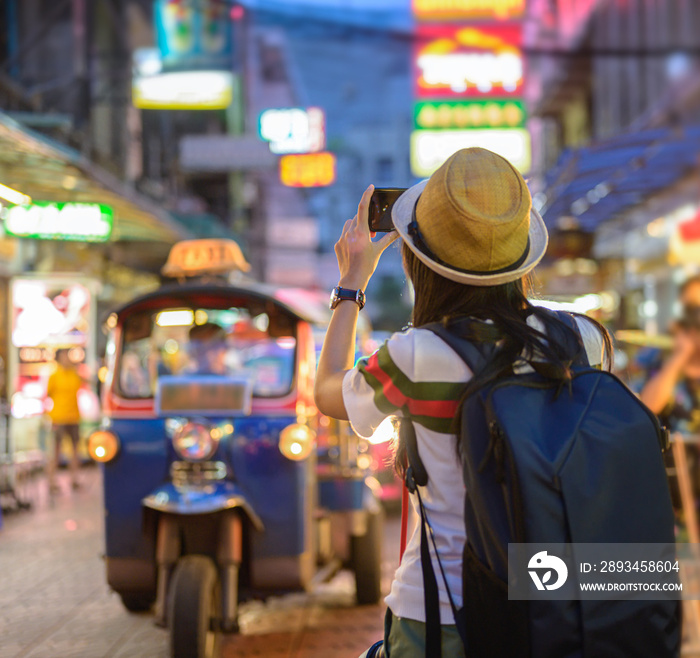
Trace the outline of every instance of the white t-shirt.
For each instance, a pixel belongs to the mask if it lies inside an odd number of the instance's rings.
[[[420,490],[428,518],[434,531],[437,547],[455,605],[459,609],[462,605],[462,556],[466,535],[464,521],[464,486],[461,467],[456,449],[457,436],[452,432],[452,423],[463,387],[472,375],[466,364],[446,343],[429,330],[417,328],[393,335],[372,357],[360,360],[356,367],[346,373],[343,383],[343,398],[350,422],[355,432],[362,437],[370,437],[381,422],[388,416],[402,416],[406,408],[414,423],[419,454],[428,474],[428,484]],[[425,616],[420,553],[420,527],[419,523],[409,540],[403,557],[385,602],[396,616],[424,622]],[[603,364],[603,340],[598,330],[583,317],[576,317],[591,366]],[[454,618],[441,574],[431,546],[431,553],[439,591],[441,624],[454,624]],[[413,509],[419,514],[416,496],[411,495]],[[531,315],[527,322],[539,328],[539,322]]]

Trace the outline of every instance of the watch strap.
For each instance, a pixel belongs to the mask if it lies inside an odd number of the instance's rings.
[[[364,307],[366,298],[363,289],[358,289],[356,290],[344,288],[337,286],[333,291],[333,300],[331,304],[331,308],[334,309],[340,301],[347,300],[356,302],[361,310]]]

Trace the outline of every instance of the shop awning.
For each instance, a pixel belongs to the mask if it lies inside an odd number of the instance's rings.
[[[680,128],[662,128],[621,135],[607,141],[564,153],[557,164],[546,177],[545,200],[541,211],[546,223],[551,229],[575,227],[591,233],[603,223],[621,215],[677,182],[700,166],[700,125]]]
[[[80,153],[33,131],[27,129],[6,115],[0,112],[0,183],[31,197],[35,200],[58,202],[85,202],[106,204],[113,209],[115,219],[110,241],[161,242],[171,244],[179,240],[193,237],[189,230],[175,220],[155,202],[125,185],[119,179],[92,162]]]

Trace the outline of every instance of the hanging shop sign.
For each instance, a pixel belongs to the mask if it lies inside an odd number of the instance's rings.
[[[97,203],[37,201],[27,205],[11,207],[5,210],[5,232],[13,237],[50,240],[66,240],[90,242],[104,242],[109,240],[113,226],[113,211],[111,207]]]
[[[526,0],[412,0],[413,14],[418,21],[462,21],[485,20],[509,20],[518,19],[524,16]]]
[[[181,170],[187,172],[227,172],[240,170],[263,169],[274,169],[277,165],[277,157],[270,152],[269,145],[254,134],[246,135],[220,135],[186,135],[180,140],[179,163]]]
[[[485,96],[504,97],[517,97],[523,93],[524,64],[521,48],[521,27],[517,25],[496,25],[459,27],[442,25],[438,26],[425,25],[419,26],[417,43],[414,54],[414,69],[415,97],[421,98],[481,97]]]
[[[232,25],[229,3],[225,0],[156,0],[154,7],[154,21],[156,33],[156,40],[162,57],[163,69],[172,71],[176,70],[215,69],[231,70],[233,48]]]
[[[287,187],[321,187],[328,186],[335,182],[336,176],[336,158],[334,154],[327,152],[300,154],[293,154],[283,155],[280,159],[279,169],[281,182]]]
[[[428,177],[449,157],[459,149],[472,147],[482,147],[495,152],[506,158],[520,171],[524,173],[529,171],[531,164],[531,153],[530,134],[526,129],[515,128],[511,129],[458,130],[421,130],[413,131],[411,138],[411,171],[417,177]]]
[[[270,151],[276,154],[299,153],[308,153],[322,151],[325,147],[325,115],[322,109],[315,107],[304,109],[300,108],[270,109],[261,112],[259,119],[259,133],[262,139],[270,142]]]
[[[231,72],[217,71],[190,71],[188,72],[170,72],[134,77],[132,84],[132,100],[135,107],[142,109],[157,109],[214,110],[225,109],[231,104],[233,97],[233,76]]]
[[[414,129],[445,130],[475,128],[516,128],[524,127],[526,123],[526,111],[524,102],[517,100],[490,100],[486,101],[477,100],[465,102],[419,102],[414,105]]]

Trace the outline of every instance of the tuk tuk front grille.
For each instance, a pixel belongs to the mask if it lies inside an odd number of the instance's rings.
[[[210,482],[223,480],[227,478],[228,472],[226,464],[222,461],[210,462],[198,462],[176,461],[171,464],[170,474],[172,481],[175,486],[181,486],[204,485]]]

